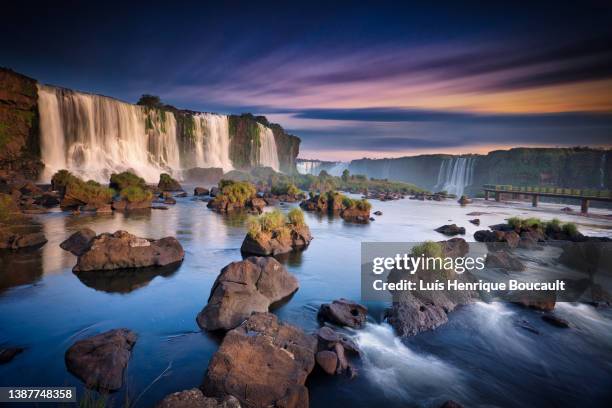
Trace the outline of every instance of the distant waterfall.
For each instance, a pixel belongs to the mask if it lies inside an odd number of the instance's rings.
[[[207,113],[199,113],[193,116],[194,124],[194,147],[190,162],[193,167],[215,167],[222,168],[224,172],[232,170],[233,168],[229,155],[229,148],[230,144],[229,133],[229,124],[227,116]]]
[[[180,179],[182,168],[199,167],[219,167],[226,171],[233,169],[229,154],[230,146],[228,116],[200,112],[189,117],[189,147],[181,151],[176,117],[172,112],[148,108],[119,101],[108,97],[82,93],[50,86],[38,85],[41,138],[41,156],[45,166],[41,180],[48,181],[57,170],[67,169],[81,177],[107,183],[111,173],[131,170],[151,183],[158,182],[160,172],[167,172]],[[264,163],[278,170],[278,158],[272,130],[262,126],[261,138],[262,142],[261,156]]]
[[[318,175],[320,166],[322,162],[314,160],[303,160],[297,159],[296,166],[298,173],[305,174]]]
[[[436,185],[434,188],[437,191],[446,191],[450,194],[454,194],[458,196],[463,195],[465,187],[469,186],[472,183],[473,179],[474,166],[476,159],[472,157],[452,157],[454,158],[443,159],[440,168]]]
[[[259,165],[262,166],[270,167],[276,171],[280,171],[280,167],[275,138],[272,130],[269,128],[258,123],[259,129],[260,146]]]
[[[344,170],[348,169],[349,163],[347,162],[337,162],[333,167],[332,166],[328,172],[330,175],[340,177],[342,174]]]

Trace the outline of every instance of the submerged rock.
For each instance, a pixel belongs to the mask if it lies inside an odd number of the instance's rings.
[[[373,213],[373,214],[377,216],[381,216],[383,215],[382,211],[378,211],[380,210],[376,211]]]
[[[6,364],[13,360],[16,356],[24,351],[24,349],[20,347],[13,347],[9,348],[6,348],[0,349],[0,364]]]
[[[315,362],[316,338],[306,334],[299,328],[286,324],[280,323],[275,315],[268,313],[254,313],[248,320],[226,334],[221,345],[210,361],[202,387],[204,394],[217,398],[222,398],[233,394],[245,407],[308,407],[308,390],[304,385],[307,377],[314,368]]]
[[[355,302],[343,298],[335,300],[330,304],[322,304],[317,315],[320,320],[329,322],[333,324],[355,328],[360,328],[365,325],[367,317],[367,308]]]
[[[218,399],[207,397],[197,388],[192,389],[170,394],[157,404],[155,408],[240,408],[241,406],[239,401],[234,396],[228,396],[223,399]]]
[[[209,189],[202,187],[195,187],[194,190],[194,196],[205,196],[209,195],[210,192]]]
[[[77,256],[81,255],[89,249],[92,240],[96,237],[96,233],[92,230],[88,228],[84,228],[74,233],[67,239],[60,244],[60,247],[65,250],[68,251]]]
[[[312,239],[309,227],[306,225],[297,226],[291,225],[289,234],[260,234],[255,238],[248,234],[245,237],[241,247],[241,253],[262,256],[267,256],[283,254],[295,250],[303,249],[308,246]]]
[[[463,408],[463,405],[462,405],[457,402],[453,400],[448,400],[441,405],[440,408]]]
[[[66,365],[69,371],[84,382],[87,388],[105,391],[113,391],[121,388],[123,381],[123,374],[131,355],[131,351],[136,341],[137,337],[135,333],[127,329],[116,329],[75,342],[66,352],[65,357]]]
[[[2,228],[0,225],[0,249],[8,249],[15,250],[27,248],[33,249],[41,247],[48,242],[43,232],[25,233],[13,232],[10,228]]]
[[[554,326],[561,328],[569,328],[570,326],[569,322],[568,321],[553,314],[546,314],[542,315],[542,320]]]
[[[444,225],[435,229],[435,231],[443,234],[449,236],[460,235],[458,234],[464,235],[465,233],[465,228],[463,227],[459,227],[455,224],[451,224],[447,225]]]
[[[119,230],[114,233],[102,233],[91,240],[89,248],[79,256],[73,271],[111,270],[116,269],[149,267],[154,266],[163,266],[181,262],[184,257],[184,251],[180,243],[173,237],[167,237],[157,240],[141,238],[124,231]]]
[[[469,220],[469,222],[473,224],[474,225],[479,226],[480,224],[480,219],[477,218]]]
[[[245,260],[231,263],[223,268],[213,285],[207,304],[197,317],[197,323],[202,329],[211,330],[227,330],[237,327],[254,312],[266,312],[273,303],[278,302],[292,295],[299,287],[297,279],[285,269],[286,268],[275,259],[270,257],[250,257]]]

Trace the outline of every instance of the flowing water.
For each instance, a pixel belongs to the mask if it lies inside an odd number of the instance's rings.
[[[64,353],[75,340],[114,328],[127,327],[137,332],[139,337],[130,360],[123,389],[111,397],[120,406],[127,391],[134,401],[166,368],[166,374],[138,398],[137,407],[150,407],[166,394],[200,385],[209,361],[222,339],[199,330],[195,321],[222,266],[242,258],[239,250],[245,231],[243,215],[224,216],[208,210],[204,202],[181,197],[170,210],[137,215],[79,216],[56,212],[35,217],[50,242],[35,252],[20,252],[0,257],[0,345],[15,345],[27,348],[10,363],[0,366],[0,386],[76,386],[82,394],[82,383],[65,370]],[[351,407],[438,407],[444,400],[454,399],[468,406],[524,407],[529,406],[597,406],[609,394],[612,381],[612,311],[579,304],[559,304],[557,312],[574,326],[568,330],[558,329],[543,322],[537,312],[501,303],[467,305],[452,313],[448,323],[435,330],[401,341],[383,320],[386,303],[368,303],[370,320],[363,330],[347,331],[363,349],[363,358],[356,362],[360,374],[353,380],[314,372],[307,381],[312,407],[344,406]],[[484,227],[512,216],[552,218],[578,222],[580,230],[589,235],[612,236],[610,222],[562,213],[558,205],[544,204],[533,210],[528,203],[508,204],[481,201],[464,208],[451,201],[441,202],[403,200],[373,203],[373,210],[381,210],[384,214],[368,225],[349,224],[338,218],[306,213],[314,239],[308,249],[282,259],[288,270],[298,278],[301,288],[287,303],[274,311],[281,319],[311,332],[317,329],[316,313],[320,304],[341,297],[360,299],[360,241],[409,241],[445,238],[432,229],[452,221],[466,228],[468,241],[477,228],[468,222],[470,211],[486,211],[480,218]],[[124,229],[143,237],[176,236],[186,250],[185,260],[178,269],[135,272],[113,276],[103,275],[77,276],[71,272],[76,257],[60,249],[58,244],[73,232],[87,226],[99,233]],[[516,323],[524,320],[541,332],[538,336]],[[278,207],[286,212],[292,205]]]
[[[261,144],[260,149],[260,157],[259,164],[262,166],[270,167],[278,172],[280,167],[276,144],[275,140],[274,135],[271,129],[258,123],[260,140]]]
[[[442,161],[439,172],[437,182],[434,188],[437,191],[446,191],[450,194],[454,194],[459,196],[463,195],[464,189],[472,183],[476,159],[472,157],[453,157]]]
[[[195,167],[213,167],[222,168],[225,173],[233,169],[229,154],[230,145],[228,116],[208,113],[199,113],[194,116],[194,149],[184,160],[188,163],[182,167],[188,168]]]

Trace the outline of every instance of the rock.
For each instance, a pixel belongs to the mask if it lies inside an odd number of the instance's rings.
[[[334,349],[335,345],[339,343],[346,350],[359,356],[361,353],[359,348],[355,342],[343,334],[339,333],[335,331],[331,328],[327,326],[324,326],[319,329],[317,333],[317,337],[319,341],[319,350],[325,350]]]
[[[460,235],[458,234],[464,235],[465,233],[465,228],[463,227],[459,227],[455,224],[451,224],[449,225],[444,225],[436,229],[435,230],[435,231],[443,234],[449,236]]]
[[[151,209],[154,210],[168,210],[169,208],[170,207],[159,205],[155,205],[151,206]]]
[[[479,230],[474,233],[474,239],[478,242],[496,242],[497,238],[494,232],[493,231],[485,230]]]
[[[120,200],[113,201],[112,205],[112,209],[116,211],[123,212],[143,210],[149,210],[152,206],[152,199],[139,201],[130,201],[125,198],[121,198]]]
[[[450,257],[454,258],[461,257],[465,256],[469,251],[469,244],[462,238],[456,237],[445,241],[439,241],[438,243],[441,245],[444,258],[445,257]]]
[[[514,293],[512,299],[513,303],[529,308],[537,310],[550,312],[555,308],[556,302],[556,293],[553,291],[534,292],[528,291],[526,292],[522,292]]]
[[[267,202],[262,198],[255,197],[250,200],[250,204],[247,205],[257,210],[258,212],[262,212],[263,208],[267,205]]]
[[[327,321],[333,324],[355,328],[360,328],[365,325],[367,316],[367,308],[361,305],[346,299],[343,298],[335,300],[330,304],[322,304],[318,312],[318,318],[323,321]]]
[[[228,330],[236,327],[244,321],[254,312],[266,312],[273,303],[278,302],[292,295],[299,287],[297,279],[285,269],[286,268],[275,259],[270,257],[250,257],[245,260],[231,263],[222,269],[220,274],[214,283],[207,304],[197,317],[197,323],[204,330]]]
[[[464,205],[471,204],[472,202],[473,201],[466,196],[464,195],[463,194],[457,202],[463,206]]]
[[[228,396],[221,400],[204,396],[201,390],[196,388],[170,394],[157,404],[155,408],[240,408],[241,406],[239,401],[234,396]]]
[[[468,221],[474,225],[479,226],[480,224],[480,219],[476,218]]]
[[[441,408],[463,408],[463,405],[462,405],[455,401],[451,400],[447,400],[447,401],[443,403],[440,407]]]
[[[374,215],[378,216],[382,216],[384,214],[380,211],[376,211],[375,210]]]
[[[171,197],[168,197],[164,199],[163,203],[167,205],[172,205],[176,204],[176,200],[175,199]]]
[[[255,239],[249,234],[246,235],[241,247],[242,254],[265,256],[277,255],[306,248],[312,240],[312,236],[308,225],[292,226],[289,235],[275,235],[271,236],[264,234],[259,234]]]
[[[213,186],[210,190],[211,191],[209,193],[211,197],[215,197],[220,193],[220,189],[217,186]]]
[[[127,329],[116,329],[75,342],[66,352],[65,357],[66,365],[69,371],[84,382],[86,387],[102,391],[113,391],[121,388],[123,381],[123,374],[131,355],[131,351],[136,341],[137,337],[135,333]]]
[[[338,365],[338,357],[335,352],[327,350],[316,352],[316,356],[315,356],[317,364],[323,369],[323,371],[330,375],[336,375],[336,369]]]
[[[157,187],[159,190],[167,192],[182,191],[183,190],[179,182],[166,173],[160,174],[160,179]]]
[[[10,348],[6,348],[0,349],[0,364],[6,364],[13,360],[13,358],[24,351],[24,349],[19,347],[12,347]]]
[[[352,208],[347,208],[340,211],[340,215],[344,220],[348,222],[359,223],[367,223],[370,219],[370,209],[360,209],[356,207]]]
[[[308,407],[308,392],[304,384],[315,364],[316,339],[296,327],[286,324],[280,323],[275,315],[268,313],[254,313],[248,320],[226,334],[218,350],[211,359],[205,377],[202,388],[205,395],[220,398],[232,395],[247,407],[284,407],[289,408]]]
[[[8,249],[15,250],[28,248],[29,249],[33,249],[41,247],[48,241],[42,232],[26,233],[13,232],[10,228],[2,228],[0,225],[0,249]]]
[[[60,247],[65,250],[68,251],[77,256],[81,255],[89,249],[92,240],[96,237],[96,233],[92,230],[88,228],[84,228],[74,233],[67,239],[60,244]]]
[[[513,255],[505,251],[497,251],[493,252],[489,252],[486,257],[485,266],[489,268],[498,268],[503,269],[509,271],[524,271],[526,268],[524,264],[517,258]]]
[[[569,322],[566,320],[552,314],[545,314],[540,318],[546,322],[554,326],[561,328],[569,328],[570,326]]]
[[[180,198],[184,198],[188,197],[188,194],[187,193],[183,191],[184,192],[180,192],[175,195],[175,197]]]
[[[514,231],[509,231],[511,232],[506,232],[503,234],[503,238],[501,238],[502,242],[506,242],[510,248],[517,248],[520,241],[520,236]],[[497,232],[498,235],[502,232]]]
[[[55,192],[45,192],[39,196],[35,199],[35,203],[46,208],[50,208],[59,205],[60,201],[59,193]]]
[[[187,170],[184,174],[185,179],[190,182],[194,183],[198,183],[206,185],[211,185],[216,184],[220,181],[223,176],[223,169],[211,167],[212,168],[203,168],[195,167]]]
[[[181,262],[184,256],[184,250],[178,241],[173,237],[167,237],[157,240],[139,238],[125,231],[119,230],[112,234],[108,233],[101,234],[92,239],[89,248],[79,256],[73,271],[110,270],[116,269],[150,267],[155,266],[163,266]]]
[[[209,189],[202,187],[196,187],[194,190],[194,196],[204,196],[209,195],[210,192]]]

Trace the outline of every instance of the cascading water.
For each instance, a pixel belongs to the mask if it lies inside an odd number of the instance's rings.
[[[229,155],[230,140],[229,137],[229,122],[227,116],[207,113],[199,113],[193,116],[194,126],[193,125],[194,150],[190,153],[191,157],[186,160],[190,165],[190,167],[215,167],[222,168],[225,173],[233,168]]]
[[[176,123],[173,114],[169,112],[162,114],[155,111],[146,112],[144,107],[129,104],[107,97],[70,91],[65,89],[38,85],[39,109],[41,125],[41,154],[45,167],[42,180],[48,181],[56,170],[65,168],[82,177],[104,182],[108,180],[110,173],[131,169],[150,182],[156,182],[161,172],[179,168],[179,155],[176,137]]]
[[[472,157],[454,157],[447,159],[443,159],[439,170],[437,182],[434,188],[437,191],[444,191],[459,196],[463,195],[465,188],[473,183],[473,179],[474,167],[476,159]]]
[[[318,175],[319,171],[317,170],[321,167],[321,162],[316,160],[301,160],[297,159],[296,166],[298,173],[305,174]]]
[[[342,176],[342,172],[347,169],[348,169],[349,163],[347,162],[339,162],[334,165],[334,166],[330,168],[329,173],[330,175],[339,177]]]
[[[182,168],[199,167],[221,167],[225,172],[233,169],[230,155],[229,121],[227,116],[207,113],[194,114],[189,121],[191,141],[187,149],[180,150],[179,145],[176,117],[173,113],[130,104],[108,97],[82,93],[50,86],[38,85],[42,161],[46,164],[41,180],[48,182],[53,174],[60,169],[66,169],[83,178],[107,182],[111,173],[130,170],[152,183],[157,182],[160,172],[167,172],[180,179]],[[262,163],[278,171],[279,167],[274,136],[269,128],[261,126],[261,153]]]
[[[259,165],[261,166],[270,167],[276,171],[280,171],[280,167],[275,138],[273,133],[271,129],[258,123],[259,129],[260,148],[259,151]]]

